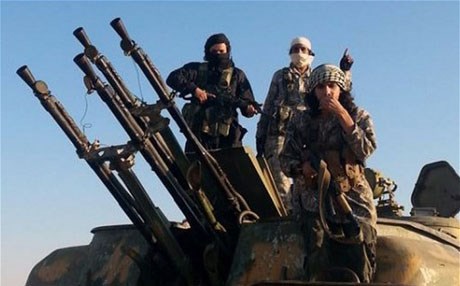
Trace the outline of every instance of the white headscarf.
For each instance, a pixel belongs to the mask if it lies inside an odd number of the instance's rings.
[[[290,53],[290,56],[292,64],[297,67],[302,68],[311,65],[312,62],[314,58],[315,57],[308,52],[301,52],[301,51],[297,53]],[[305,37],[296,37],[291,41],[290,50],[291,50],[294,45],[300,45],[308,49],[310,52],[312,48],[310,40]]]

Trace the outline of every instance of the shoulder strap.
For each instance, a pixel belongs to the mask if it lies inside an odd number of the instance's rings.
[[[293,85],[293,80],[292,75],[290,72],[290,68],[288,67],[284,67],[282,70],[282,80],[284,92],[284,96],[285,98],[283,100],[285,103],[288,99],[287,97],[289,96],[291,91],[292,91],[292,87],[290,91],[290,89],[289,87]]]
[[[198,73],[196,81],[196,84],[201,87],[205,87],[207,83],[208,73],[208,63],[206,62],[201,62],[198,68]]]

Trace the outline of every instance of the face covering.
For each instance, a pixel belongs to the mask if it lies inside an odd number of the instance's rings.
[[[222,54],[209,54],[208,59],[209,63],[214,66],[223,68],[227,68],[229,66],[230,62],[230,58],[228,53],[224,53]]]
[[[305,53],[292,53],[291,55],[290,53],[291,62],[297,67],[302,68],[308,66],[306,65],[311,65],[312,62],[314,57]]]

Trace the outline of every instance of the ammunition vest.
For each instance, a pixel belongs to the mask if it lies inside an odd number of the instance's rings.
[[[282,90],[283,98],[279,102],[275,115],[276,120],[271,124],[276,123],[275,134],[284,136],[286,132],[287,125],[293,115],[297,110],[301,111],[306,109],[304,101],[305,93],[301,93],[298,89],[298,83],[296,83],[296,78],[290,71],[290,67],[286,67],[282,69]]]
[[[304,105],[305,103],[306,89],[306,85],[301,92],[300,82],[303,81],[303,75],[300,75],[298,79],[291,71],[289,67],[282,68],[282,74],[283,78],[282,80],[284,92],[284,101],[286,105],[293,106]],[[309,75],[309,71],[305,71],[308,73]],[[307,83],[302,84],[305,85]]]
[[[209,99],[204,105],[194,101],[185,104],[182,110],[184,118],[194,132],[200,131],[214,137],[221,136],[225,137],[229,135],[235,112],[233,103],[234,99],[232,87],[234,80],[233,74],[234,68],[230,67],[222,71],[217,83],[210,83],[209,78],[208,63],[204,62],[199,65],[197,77],[195,83],[197,86],[216,96],[216,98]]]

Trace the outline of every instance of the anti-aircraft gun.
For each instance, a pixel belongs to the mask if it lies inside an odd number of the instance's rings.
[[[264,167],[263,159],[257,159],[248,147],[206,151],[190,130],[175,103],[175,94],[169,90],[150,58],[130,37],[121,20],[117,18],[110,23],[121,39],[121,47],[125,54],[133,58],[159,97],[157,103],[149,104],[136,98],[109,61],[91,42],[83,28],[75,29],[74,34],[84,48],[84,53],[77,55],[74,61],[84,73],[84,82],[88,91],[95,91],[108,106],[130,138],[125,144],[102,147],[97,141],[91,143],[59,102],[49,90],[45,82],[36,80],[26,65],[18,69],[19,74],[74,145],[80,158],[84,159],[104,184],[131,221],[132,225],[98,227],[92,230],[94,237],[89,245],[56,250],[34,267],[26,283],[31,286],[48,285],[356,285],[358,281],[338,282],[306,282],[304,269],[305,253],[305,231],[298,222],[287,215],[275,188],[268,169]],[[394,198],[395,184],[369,168],[365,173],[374,190],[381,216],[378,221],[377,270],[375,281],[371,285],[455,285],[459,283],[460,226],[455,216],[460,209],[460,178],[446,162],[437,162],[424,167],[417,182],[412,199],[414,207],[411,217],[403,217]],[[186,218],[186,223],[181,224],[168,221],[152,200],[132,169],[136,152],[140,154],[156,174]],[[194,155],[185,154],[169,126],[170,118],[162,116],[161,111],[167,111],[182,133],[193,145]],[[109,83],[104,82],[97,74],[92,65],[96,66]]]

